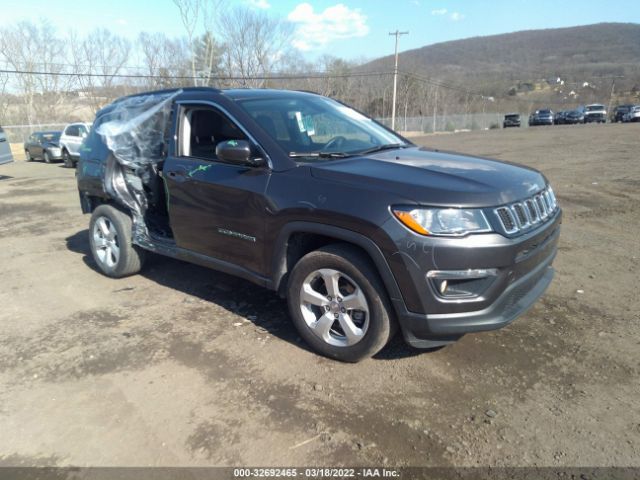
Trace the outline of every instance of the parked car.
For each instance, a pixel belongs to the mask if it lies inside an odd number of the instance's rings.
[[[80,148],[83,141],[87,136],[92,125],[85,123],[72,123],[65,126],[65,127],[60,138],[60,144],[62,152],[62,156],[65,166],[71,168],[75,167],[79,158]]]
[[[506,114],[504,117],[503,124],[503,128],[514,127],[520,127],[521,125],[521,121],[520,114],[514,113],[509,113],[511,114]]]
[[[619,105],[615,107],[611,115],[610,121],[613,123],[619,122],[623,122],[624,115],[630,111],[635,105],[628,104],[626,105]]]
[[[584,115],[584,123],[606,123],[607,112],[605,106],[601,104],[590,104],[592,105],[587,105],[581,110]]]
[[[43,132],[33,132],[24,143],[25,161],[30,161],[40,159],[45,161],[45,163],[51,163],[54,161],[62,159],[62,152],[59,141],[60,141],[61,131],[47,131]]]
[[[623,120],[625,122],[639,122],[640,120],[640,105],[635,105],[637,106],[634,106],[624,115]]]
[[[423,349],[451,343],[466,333],[502,328],[524,312],[540,297],[551,282],[562,216],[551,187],[543,174],[529,167],[420,147],[346,105],[313,93],[260,89],[216,90],[205,87],[139,94],[120,99],[98,112],[92,129],[81,150],[77,176],[82,212],[90,214],[89,239],[93,259],[105,275],[118,278],[137,273],[143,266],[146,251],[189,261],[241,277],[286,296],[291,318],[301,337],[316,351],[331,358],[354,362],[375,354],[392,338],[397,325],[409,344]]]
[[[564,121],[566,114],[569,112],[565,111],[560,111],[555,113],[554,118],[554,125],[558,125],[563,124],[566,122]]]
[[[581,111],[577,110],[573,110],[565,113],[562,123],[565,124],[580,124],[584,123],[584,115]]]
[[[529,118],[529,126],[548,125],[553,125],[554,121],[554,114],[552,110],[546,109],[542,109],[540,110],[536,110]]]
[[[13,158],[10,146],[4,130],[0,125],[0,164],[9,163],[13,161]]]

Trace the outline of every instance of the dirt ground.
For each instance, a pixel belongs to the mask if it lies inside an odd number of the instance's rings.
[[[58,166],[18,161],[0,168],[0,465],[153,466],[256,465],[529,466],[640,466],[640,124],[517,129],[430,136],[416,140],[430,146],[519,162],[541,169],[552,182],[565,214],[555,280],[546,295],[528,313],[503,330],[466,336],[456,344],[431,352],[412,350],[398,338],[377,357],[355,365],[337,363],[310,352],[293,331],[284,302],[271,292],[232,277],[170,259],[153,257],[141,275],[115,281],[99,274],[90,257],[87,232],[88,218],[80,212],[73,171]]]

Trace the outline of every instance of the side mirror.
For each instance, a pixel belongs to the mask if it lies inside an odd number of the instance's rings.
[[[252,158],[251,147],[248,141],[244,140],[227,140],[229,141],[220,142],[216,147],[216,156],[221,161],[233,164],[257,167],[264,165],[265,162],[263,158]]]

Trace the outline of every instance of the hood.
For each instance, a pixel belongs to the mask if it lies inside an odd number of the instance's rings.
[[[319,178],[360,187],[367,185],[374,191],[382,189],[419,204],[432,206],[471,207],[489,207],[509,203],[529,197],[545,187],[546,181],[543,175],[536,170],[526,167],[495,160],[415,147],[382,152],[364,157],[355,157],[313,165],[311,169],[312,176]]]

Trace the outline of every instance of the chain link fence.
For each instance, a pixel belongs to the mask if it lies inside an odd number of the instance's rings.
[[[2,125],[8,140],[12,144],[19,144],[24,143],[33,132],[56,131],[61,131],[66,125],[66,123],[44,123],[46,124],[23,125]]]

